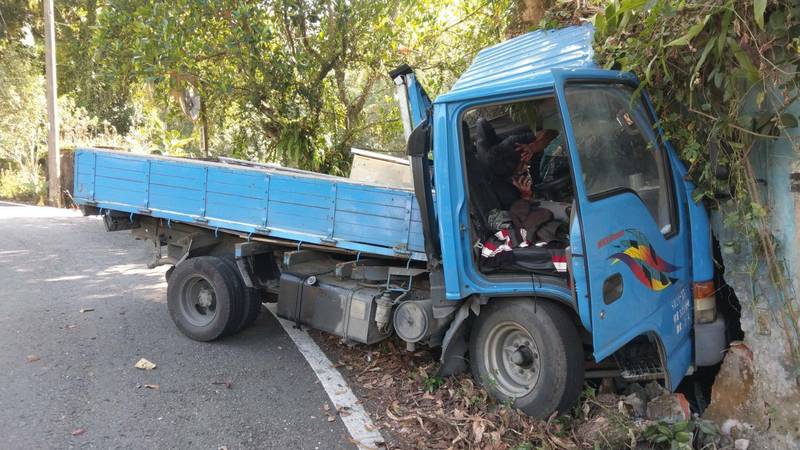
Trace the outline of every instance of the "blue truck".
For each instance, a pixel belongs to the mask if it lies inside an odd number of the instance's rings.
[[[397,334],[412,350],[417,344],[441,348],[441,375],[468,370],[493,396],[537,417],[568,409],[577,401],[585,379],[610,376],[633,380],[659,379],[670,390],[697,367],[719,364],[725,345],[725,318],[717,313],[711,235],[707,211],[691,197],[694,187],[682,162],[658,126],[655,112],[634,75],[598,68],[593,58],[591,25],[529,33],[482,50],[449,92],[431,102],[411,68],[404,66],[392,71],[407,139],[408,162],[372,172],[380,179],[396,170],[410,172],[411,185],[375,183],[229,159],[195,160],[81,148],[75,152],[74,198],[86,214],[101,215],[108,231],[126,230],[153,243],[153,266],[167,264],[167,309],[178,328],[191,339],[208,342],[239,331],[252,323],[264,302],[275,302],[278,316],[337,335],[348,341],[371,344]]]

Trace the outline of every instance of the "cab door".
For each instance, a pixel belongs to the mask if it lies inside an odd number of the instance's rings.
[[[644,335],[656,340],[666,367],[668,386],[675,388],[692,362],[691,328],[690,261],[686,213],[675,195],[676,191],[668,157],[655,123],[652,111],[644,95],[637,91],[637,82],[633,76],[613,71],[595,70],[553,71],[573,173],[577,218],[582,238],[571,243],[573,270],[584,270],[584,286],[577,286],[575,291],[587,293],[590,312],[595,357],[598,361],[607,357],[637,336]]]

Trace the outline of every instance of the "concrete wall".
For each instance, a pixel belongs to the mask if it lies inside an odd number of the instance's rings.
[[[762,260],[754,255],[759,243],[746,241],[731,227],[723,226],[726,205],[721,210],[713,213],[713,227],[722,247],[722,258],[726,268],[725,279],[737,294],[742,310],[742,327],[745,333],[744,345],[731,348],[714,387],[711,404],[705,416],[721,423],[732,418],[754,425],[758,431],[769,431],[773,438],[782,437],[797,446],[800,436],[800,366],[790,358],[787,334],[796,336],[800,323],[791,324],[782,297],[770,282]],[[786,275],[790,280],[789,298],[785,300],[793,303],[794,310],[800,313],[800,304],[795,294],[800,287],[800,226],[800,164],[796,150],[800,140],[800,130],[794,128],[791,139],[784,138],[761,142],[752,154],[752,163],[768,213],[771,230],[779,246],[777,253],[786,267]],[[800,104],[795,103],[791,109],[794,114],[800,114]]]

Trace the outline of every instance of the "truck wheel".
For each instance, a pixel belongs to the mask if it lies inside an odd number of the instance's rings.
[[[222,259],[215,257],[202,256],[188,259],[177,266],[170,277],[167,294],[168,308],[172,319],[181,332],[191,339],[201,341],[212,341],[232,331],[241,319],[241,310],[238,298],[240,294],[234,274]]]
[[[519,300],[496,300],[482,309],[470,340],[470,362],[474,378],[496,399],[503,402],[512,400],[514,406],[532,417],[546,418],[555,411],[563,412],[574,406],[582,389],[584,373],[584,364],[581,338],[573,322],[565,311],[553,304],[545,301]]]
[[[232,271],[241,290],[241,304],[242,316],[240,321],[233,333],[246,329],[256,320],[261,309],[261,299],[257,289],[247,287],[244,282],[237,266],[234,257],[226,256],[222,258]]]

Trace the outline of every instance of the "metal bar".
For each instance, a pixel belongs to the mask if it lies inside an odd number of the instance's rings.
[[[145,198],[144,209],[149,211],[150,195],[150,182],[151,172],[152,160],[147,159],[147,162],[145,178],[145,186],[144,184],[145,191]]]

